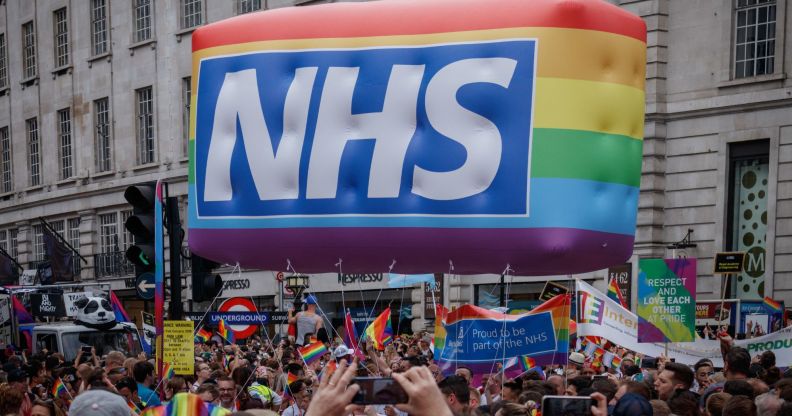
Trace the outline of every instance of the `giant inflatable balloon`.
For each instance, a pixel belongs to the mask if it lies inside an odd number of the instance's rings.
[[[192,251],[213,260],[256,268],[305,272],[337,271],[340,258],[345,272],[393,271],[403,273],[447,271],[452,264],[455,273],[500,273],[508,266],[518,275],[576,274],[623,262],[633,250],[642,155],[646,34],[643,20],[602,0],[385,0],[278,9],[243,15],[202,27],[193,32],[193,99],[190,138],[189,213],[189,244]]]

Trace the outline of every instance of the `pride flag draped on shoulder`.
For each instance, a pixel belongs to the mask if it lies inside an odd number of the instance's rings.
[[[365,333],[368,339],[370,340],[377,350],[383,350],[392,340],[393,331],[390,318],[391,314],[390,307],[388,307],[366,328]]]
[[[495,372],[502,367],[509,377],[515,376],[524,371],[519,362],[533,366],[556,364],[566,364],[569,341],[569,323],[571,296],[567,294],[557,296],[525,314],[516,315],[499,313],[471,305],[466,305],[447,313],[443,327],[445,340],[435,340],[435,359],[446,374],[452,373],[456,367],[463,365],[471,368],[474,374],[474,385],[482,375]]]

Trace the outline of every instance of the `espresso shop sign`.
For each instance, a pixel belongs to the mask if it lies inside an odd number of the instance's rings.
[[[364,283],[381,282],[383,279],[383,273],[376,273],[374,274],[338,274],[338,283],[344,286],[351,284]]]

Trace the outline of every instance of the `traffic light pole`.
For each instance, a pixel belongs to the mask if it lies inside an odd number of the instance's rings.
[[[169,196],[166,200],[165,214],[166,214],[170,253],[170,290],[169,319],[174,320],[181,320],[183,316],[182,289],[181,276],[181,236],[182,230],[179,216],[178,203],[178,198]]]

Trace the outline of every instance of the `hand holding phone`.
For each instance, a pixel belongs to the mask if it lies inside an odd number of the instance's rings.
[[[352,380],[352,384],[357,384],[361,387],[353,398],[352,403],[361,405],[376,404],[390,404],[407,403],[408,397],[401,385],[392,378],[366,377],[357,377]]]
[[[592,416],[591,408],[594,403],[591,397],[563,396],[545,396],[542,401],[542,416]]]

